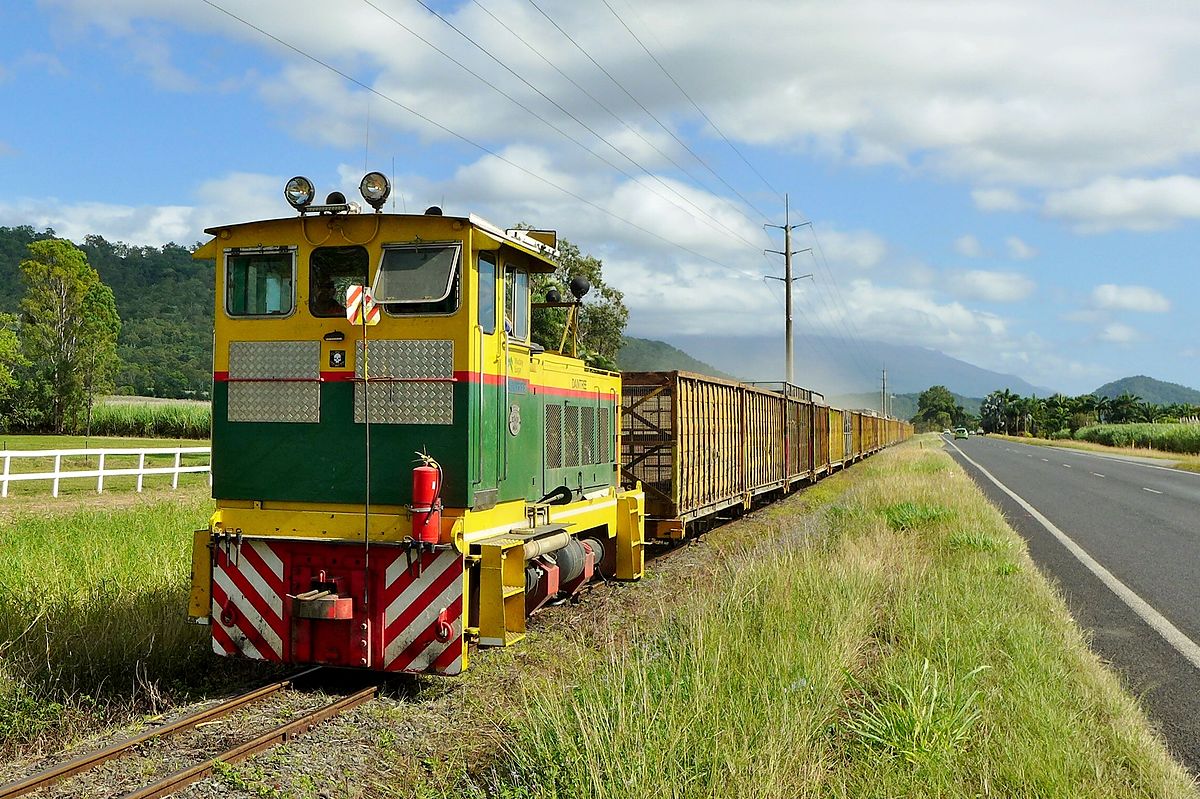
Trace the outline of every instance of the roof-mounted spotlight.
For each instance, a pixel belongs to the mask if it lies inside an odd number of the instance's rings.
[[[378,213],[390,195],[391,188],[390,183],[385,175],[379,172],[371,172],[364,176],[360,184],[360,192],[367,203]]]
[[[314,186],[308,178],[301,176],[296,176],[287,181],[284,192],[285,198],[292,207],[302,213],[311,204],[315,194]]]

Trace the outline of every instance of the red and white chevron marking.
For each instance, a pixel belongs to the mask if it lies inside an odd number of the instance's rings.
[[[245,541],[228,551],[216,546],[213,564],[211,625],[214,651],[221,655],[240,654],[249,658],[271,661],[285,660],[284,642],[287,638],[284,617],[283,597],[285,593],[283,560],[266,541]]]
[[[388,671],[429,672],[451,675],[461,673],[463,664],[463,586],[464,558],[456,550],[422,554],[419,567],[414,553],[411,565],[407,555],[400,553],[386,568],[384,591],[384,669]]]

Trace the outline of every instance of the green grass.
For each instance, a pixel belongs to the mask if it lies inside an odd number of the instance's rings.
[[[577,665],[527,682],[523,712],[508,723],[509,743],[501,763],[472,777],[462,791],[509,797],[690,797],[1011,796],[1166,797],[1195,795],[1189,776],[1170,758],[1134,701],[1090,651],[1064,604],[1031,563],[1022,541],[948,456],[917,443],[887,452],[764,514],[767,530],[728,555],[705,590],[687,591],[661,625],[627,631],[599,651],[579,651]]]
[[[177,438],[127,438],[96,436],[91,437],[46,435],[0,435],[0,450],[122,449],[137,448],[197,447],[209,446],[207,441]],[[52,480],[10,482],[9,497],[24,497],[51,496]],[[54,457],[11,459],[10,474],[53,472]],[[60,496],[96,494],[97,478],[66,478],[60,481]],[[137,478],[133,476],[111,476],[104,479],[104,492],[123,492],[137,489]],[[68,456],[62,458],[62,470],[97,469],[99,459],[94,456]],[[140,459],[136,455],[106,456],[105,469],[136,468]],[[143,480],[143,489],[170,488],[173,475],[146,475]],[[207,473],[191,473],[179,475],[179,485],[185,487],[206,484],[209,480]],[[207,465],[210,456],[202,454],[182,455],[181,466]],[[147,467],[168,467],[174,464],[174,455],[147,457]]]
[[[104,717],[115,707],[126,707],[169,690],[172,683],[193,675],[208,658],[206,628],[186,624],[192,530],[206,526],[213,503],[196,490],[169,499],[123,510],[84,510],[58,515],[19,513],[0,525],[0,751],[42,735],[52,742]]]

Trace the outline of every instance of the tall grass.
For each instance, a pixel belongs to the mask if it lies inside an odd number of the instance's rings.
[[[806,516],[778,516],[772,533],[728,560],[705,589],[688,593],[663,627],[643,633],[631,646],[613,645],[575,671],[531,682],[505,761],[471,786],[478,794],[517,797],[1080,796],[1194,796],[1189,779],[1154,736],[1134,702],[1088,650],[1065,605],[1033,567],[1020,539],[944,454],[910,447],[880,455],[846,474],[848,490],[817,489],[820,509]],[[792,509],[815,502],[802,496]]]
[[[1200,425],[1160,423],[1136,423],[1132,424],[1102,424],[1081,428],[1076,434],[1075,438],[1108,446],[1149,448],[1166,451],[1189,454],[1200,453]]]
[[[84,510],[65,515],[21,515],[0,524],[0,719],[0,749],[55,726],[66,711],[78,714],[154,690],[191,673],[207,658],[206,629],[186,624],[191,532],[207,523],[212,501],[195,495],[123,510]]]
[[[99,403],[93,407],[92,434],[98,436],[207,439],[211,431],[211,407],[207,404],[192,402],[141,404],[130,402],[115,403]]]

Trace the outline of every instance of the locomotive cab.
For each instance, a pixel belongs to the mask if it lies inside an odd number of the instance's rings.
[[[631,580],[641,575],[642,494],[617,485],[619,377],[563,355],[543,351],[531,341],[530,278],[555,270],[554,233],[502,229],[474,216],[385,214],[364,188],[377,213],[360,214],[338,194],[321,207],[296,201],[292,179],[287,194],[299,216],[210,228],[211,239],[195,255],[216,261],[212,467],[215,512],[209,528],[195,534],[191,617],[211,625],[215,652],[289,663],[323,663],[395,671],[456,673],[466,666],[467,639],[503,646],[522,638],[526,613],[597,572]],[[378,306],[378,322],[370,325],[349,322],[345,305],[355,286],[368,286]],[[431,496],[414,497],[414,468],[436,465]]]

